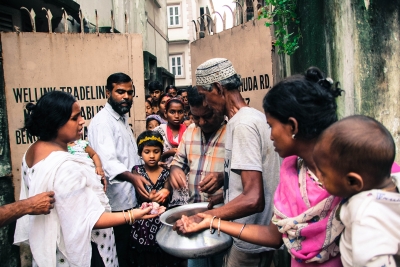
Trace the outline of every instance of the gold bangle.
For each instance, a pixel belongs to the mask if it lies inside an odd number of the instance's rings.
[[[136,221],[134,217],[133,208],[130,210],[132,213],[132,224],[136,222],[134,221]]]
[[[124,218],[126,223],[129,224],[127,220],[125,215],[125,211],[123,210],[122,210]]]
[[[212,228],[213,221],[216,217],[217,216],[213,216],[212,220],[211,218],[210,227],[210,234],[213,234],[215,231],[216,230]]]
[[[129,225],[130,225],[134,224],[132,222],[132,216],[130,212],[130,210],[126,211],[128,212],[130,220],[129,221]]]
[[[221,218],[219,218],[218,225],[218,231],[217,232],[219,237],[220,235],[220,230]]]
[[[240,239],[240,237],[244,228],[245,228],[246,224],[245,222],[241,229],[237,238]]]

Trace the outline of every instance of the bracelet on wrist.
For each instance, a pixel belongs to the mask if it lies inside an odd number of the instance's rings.
[[[221,218],[219,218],[218,225],[218,232],[217,230],[218,236],[220,236],[220,228],[221,222]]]
[[[241,229],[239,233],[237,238],[240,239],[241,233],[242,235],[242,232],[244,229],[246,225],[246,224],[245,222]]]
[[[126,211],[122,210],[124,218],[126,223],[128,224],[127,218],[126,217],[125,212]]]
[[[132,214],[132,226],[134,224],[136,220],[135,220],[133,211],[134,209],[133,208],[130,210]]]
[[[212,228],[213,221],[216,217],[217,216],[213,216],[210,222],[210,234],[213,234],[215,231],[216,230]]]
[[[132,225],[132,214],[131,216],[130,210],[127,211],[129,215],[129,225]]]

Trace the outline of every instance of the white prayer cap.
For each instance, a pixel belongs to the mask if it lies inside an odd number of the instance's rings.
[[[231,63],[228,59],[222,58],[214,58],[209,60],[208,60],[197,67],[196,72],[196,85],[199,86],[205,85],[209,85],[215,82],[218,82],[234,75],[236,72]]]

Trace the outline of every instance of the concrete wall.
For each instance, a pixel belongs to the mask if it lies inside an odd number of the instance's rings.
[[[262,100],[263,98],[274,82],[272,55],[272,47],[271,43],[272,39],[270,29],[264,26],[265,20],[257,21],[250,21],[243,25],[237,26],[214,35],[208,36],[191,43],[192,65],[192,79],[195,83],[195,73],[197,66],[209,59],[217,57],[221,57],[229,59],[232,63],[237,73],[241,75],[243,86],[240,88],[242,96],[248,105],[262,111]]]
[[[134,104],[129,115],[129,121],[135,134],[142,132],[145,128],[144,95],[142,37],[137,34],[63,34],[31,33],[0,33],[3,50],[5,91],[8,115],[8,126],[12,160],[12,170],[14,181],[16,197],[19,197],[20,171],[21,158],[33,140],[27,136],[25,132],[20,130],[24,123],[24,108],[27,102],[35,102],[48,90],[60,90],[70,93],[77,98],[82,110],[82,115],[85,119],[84,138],[86,138],[87,128],[91,119],[102,107],[106,103],[105,86],[107,77],[111,74],[117,72],[127,73],[132,79],[135,86]]]
[[[279,57],[279,62],[281,66],[278,79],[288,74],[302,72],[312,65],[318,66],[330,76],[341,83],[341,88],[345,90],[344,96],[339,99],[339,115],[343,117],[353,114],[362,114],[372,116],[381,122],[390,130],[396,141],[398,155],[400,144],[400,130],[399,126],[400,108],[399,104],[400,92],[400,0],[338,0],[316,1],[298,0],[298,12],[301,19],[301,32],[303,37],[300,42],[300,47],[291,58]]]

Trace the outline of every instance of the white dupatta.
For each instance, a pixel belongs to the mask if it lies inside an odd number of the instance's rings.
[[[47,215],[28,215],[20,218],[17,222],[14,238],[14,244],[29,243],[36,264],[41,267],[56,266],[56,252],[57,248],[66,258],[70,266],[90,266],[91,256],[91,232],[94,225],[105,210],[110,211],[108,199],[104,193],[98,176],[94,173],[93,162],[90,158],[78,157],[62,151],[52,152],[52,153],[41,162],[32,167],[35,171],[31,176],[30,188],[28,189],[22,176],[20,199],[24,199],[46,191],[54,191],[56,200],[54,209]]]

